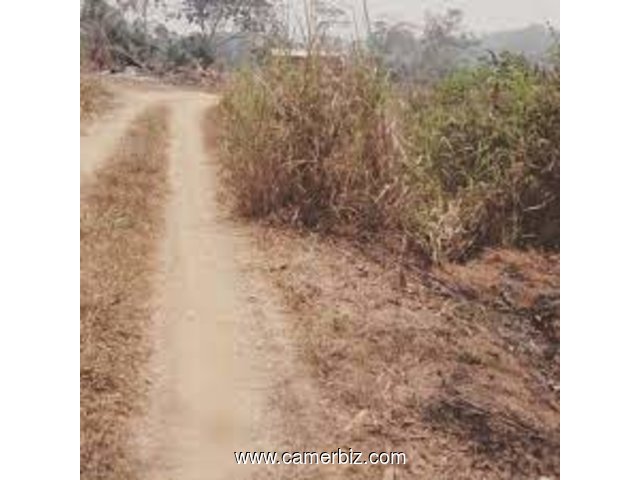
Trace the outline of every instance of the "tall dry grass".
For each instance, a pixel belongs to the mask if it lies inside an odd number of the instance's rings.
[[[323,230],[349,226],[355,231],[363,232],[381,229],[391,217],[388,210],[401,192],[397,187],[398,166],[394,156],[387,106],[389,89],[384,78],[362,58],[344,66],[329,65],[317,54],[298,67],[290,66],[286,60],[273,61],[259,73],[245,72],[238,77],[222,103],[223,172],[232,188],[237,209],[242,214],[253,217],[272,215],[289,222]]]
[[[380,235],[398,240],[432,261],[462,260],[488,245],[559,247],[559,69],[542,70],[518,58],[504,56],[495,63],[452,75],[427,92],[415,89],[398,93],[373,61],[355,54],[339,65],[313,50],[301,63],[274,58],[258,71],[244,72],[233,82],[221,105],[222,126],[220,138],[222,170],[238,213],[251,217],[269,217],[313,229],[351,234],[361,238]]]

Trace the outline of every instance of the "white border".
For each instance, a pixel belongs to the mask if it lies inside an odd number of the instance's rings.
[[[561,121],[562,170],[561,209],[562,233],[561,282],[561,466],[564,479],[640,478],[638,455],[640,419],[640,313],[639,277],[640,217],[639,120],[640,104],[638,39],[640,11],[636,2],[581,2],[564,0],[561,5],[562,54]]]
[[[77,2],[3,2],[0,17],[0,196],[0,280],[2,284],[0,306],[0,433],[3,449],[0,462],[0,479],[79,478],[79,99],[79,29],[79,8]]]
[[[77,478],[79,474],[79,208],[78,5],[74,2],[18,2],[3,3],[0,19],[0,126],[2,134],[0,145],[0,277],[2,284],[0,307],[0,374],[2,389],[0,404],[0,434],[3,444],[0,478]],[[565,479],[640,478],[637,432],[640,428],[640,354],[639,236],[640,179],[638,151],[640,99],[639,9],[635,2],[580,2],[562,1],[562,386],[562,472]]]

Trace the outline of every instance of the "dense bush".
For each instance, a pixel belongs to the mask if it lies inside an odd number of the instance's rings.
[[[223,99],[222,166],[238,212],[251,217],[271,216],[308,227],[345,231],[361,236],[391,232],[404,237],[417,251],[434,261],[465,259],[479,248],[490,245],[559,247],[559,70],[541,70],[518,58],[505,56],[488,65],[455,73],[430,90],[396,94],[376,67],[359,57],[340,64],[313,54],[302,62],[272,61],[259,73],[243,73]]]
[[[222,103],[224,133],[223,166],[227,179],[235,194],[236,205],[240,212],[249,216],[271,215],[310,227],[327,229],[351,225],[355,232],[364,233],[380,229],[391,216],[387,209],[399,192],[397,186],[398,167],[393,151],[387,114],[388,88],[383,78],[371,66],[357,59],[348,65],[342,65],[316,55],[296,67],[284,60],[271,62],[260,74],[245,73],[238,78]]]
[[[434,258],[462,259],[479,247],[490,245],[559,247],[560,120],[559,71],[535,69],[522,59],[506,56],[494,64],[456,73],[441,83],[428,95],[412,95],[406,103],[403,130],[411,163],[411,185],[419,197],[416,208],[410,215],[408,228],[414,240]]]

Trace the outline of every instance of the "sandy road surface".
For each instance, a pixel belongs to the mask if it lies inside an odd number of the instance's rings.
[[[160,257],[156,278],[153,331],[149,332],[154,348],[148,374],[150,389],[147,412],[133,442],[139,452],[141,478],[199,480],[289,476],[279,467],[236,466],[233,451],[278,450],[287,445],[306,443],[314,422],[313,408],[304,407],[304,412],[288,411],[288,416],[274,406],[285,396],[290,404],[302,406],[318,403],[310,399],[312,389],[294,365],[292,348],[287,339],[284,314],[273,299],[266,282],[246,270],[251,261],[251,246],[247,233],[224,218],[216,205],[215,168],[204,146],[201,122],[206,109],[218,100],[215,96],[199,92],[170,89],[143,91],[138,89],[119,92],[121,103],[107,118],[93,126],[82,139],[82,166],[83,182],[106,160],[130,121],[145,108],[158,103],[167,104],[170,114],[170,193],[166,213],[166,234],[163,244],[159,245]],[[305,424],[305,429],[291,424],[292,418]]]
[[[246,354],[240,341],[244,332],[241,284],[234,260],[233,232],[216,219],[212,166],[204,151],[200,123],[204,110],[211,102],[211,98],[190,94],[174,100],[172,108],[173,114],[170,176],[175,193],[168,207],[166,243],[164,247],[164,261],[158,283],[157,347],[154,363],[156,381],[149,421],[150,447],[143,450],[150,453],[149,468],[151,478],[207,479],[212,478],[232,478],[228,472],[233,466],[233,450],[247,448],[257,421],[261,421],[266,407],[251,389],[264,389],[264,379],[250,371]]]
[[[90,174],[100,167],[116,147],[118,142],[136,116],[158,99],[157,92],[144,93],[140,92],[133,92],[121,86],[113,85],[117,99],[113,108],[107,112],[103,117],[87,126],[83,126],[80,139],[81,145],[81,160],[80,167],[82,180],[90,178]]]

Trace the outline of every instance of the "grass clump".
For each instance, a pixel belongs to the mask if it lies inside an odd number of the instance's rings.
[[[270,61],[259,73],[246,72],[235,81],[222,102],[222,167],[238,212],[249,217],[273,217],[310,228],[351,233],[359,237],[391,233],[431,261],[464,260],[484,246],[516,246],[559,247],[559,69],[541,69],[520,58],[505,55],[488,64],[455,73],[427,91],[418,87],[397,94],[377,65],[359,56],[331,65],[321,54],[312,52],[301,63],[282,59]]]
[[[233,191],[236,206],[240,213],[252,217],[273,216],[292,223],[327,230],[349,226],[353,232],[375,231],[386,225],[391,216],[389,209],[399,194],[397,178],[398,168],[391,139],[388,112],[389,88],[383,76],[364,60],[358,59],[346,65],[330,65],[318,54],[297,65],[288,64],[286,60],[273,60],[258,74],[246,72],[236,80],[221,104],[223,118],[223,170]]]
[[[96,78],[89,76],[81,76],[80,81],[80,104],[81,120],[92,118],[107,108],[112,96],[111,92]]]
[[[442,82],[428,95],[410,95],[404,110],[403,129],[411,160],[410,185],[418,197],[414,211],[408,212],[407,223],[411,238],[435,260],[446,259],[461,260],[484,246],[520,246],[559,247],[560,117],[559,88],[559,71],[534,68],[518,57],[504,56],[496,63],[471,70],[458,72]]]

